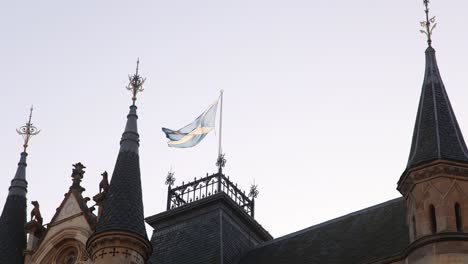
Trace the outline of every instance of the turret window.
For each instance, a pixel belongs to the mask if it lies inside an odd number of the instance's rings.
[[[435,207],[432,205],[430,205],[429,208],[429,214],[431,227],[431,231],[433,234],[437,232],[437,227],[436,216]]]
[[[413,214],[412,220],[413,236],[413,237],[415,240],[417,235],[416,228],[416,222],[415,217]]]
[[[460,203],[455,203],[454,210],[455,208],[455,213],[456,227],[458,232],[461,232],[463,228],[462,224],[461,213],[461,208],[459,204]]]

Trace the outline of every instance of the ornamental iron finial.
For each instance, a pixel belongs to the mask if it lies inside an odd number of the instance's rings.
[[[176,178],[174,176],[175,173],[172,171],[172,167],[171,169],[168,173],[166,177],[166,179],[165,184],[169,186],[173,186],[175,182]]]
[[[146,78],[142,78],[139,74],[139,64],[140,62],[138,57],[137,61],[136,72],[134,75],[129,75],[129,83],[126,88],[130,91],[132,92],[132,97],[133,105],[135,105],[135,101],[137,100],[137,94],[140,92],[144,91],[143,86],[143,85],[146,80]]]
[[[254,184],[251,185],[250,190],[248,196],[252,198],[253,199],[254,199],[258,196],[259,192],[258,189],[258,185],[254,183]]]
[[[37,129],[31,122],[32,118],[33,106],[31,106],[30,111],[29,119],[25,126],[23,126],[17,129],[17,133],[23,136],[24,141],[23,148],[24,146],[24,151],[25,153],[28,146],[30,138],[35,135],[39,134],[40,130]]]
[[[225,167],[226,163],[227,162],[225,158],[225,154],[220,154],[218,157],[218,158],[216,162],[216,165],[218,168],[220,174],[222,172],[222,168]]]
[[[430,10],[428,6],[429,4],[429,0],[423,0],[423,2],[425,6],[426,20],[419,23],[425,29],[419,31],[427,36],[427,41],[430,48],[432,45],[432,34],[434,29],[437,25],[437,23],[435,23],[435,16],[431,18],[429,18],[429,10]]]

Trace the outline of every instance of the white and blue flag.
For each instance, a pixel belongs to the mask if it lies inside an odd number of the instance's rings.
[[[162,130],[166,135],[167,138],[169,139],[168,144],[169,147],[182,148],[187,148],[195,146],[202,141],[205,136],[215,128],[215,123],[218,101],[217,99],[213,104],[210,105],[206,111],[205,111],[197,118],[193,122],[186,126],[178,130],[173,130],[163,127]]]

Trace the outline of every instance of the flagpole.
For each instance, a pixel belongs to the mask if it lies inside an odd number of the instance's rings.
[[[219,135],[219,143],[218,156],[219,158],[222,154],[222,129],[223,111],[223,90],[221,90],[220,93],[220,112]]]

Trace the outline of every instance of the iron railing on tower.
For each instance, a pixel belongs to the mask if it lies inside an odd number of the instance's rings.
[[[195,178],[192,182],[186,183],[182,182],[183,185],[172,188],[175,179],[171,178],[173,174],[169,173],[166,183],[168,186],[167,211],[211,196],[221,192],[225,194],[241,208],[251,216],[254,217],[254,211],[255,197],[250,198],[248,194],[241,190],[227,177],[220,171],[219,172],[199,179]]]

